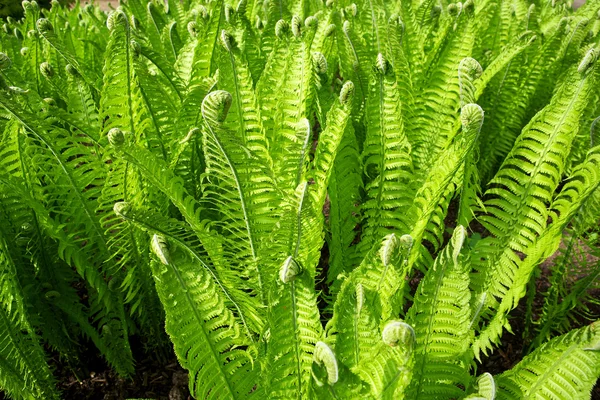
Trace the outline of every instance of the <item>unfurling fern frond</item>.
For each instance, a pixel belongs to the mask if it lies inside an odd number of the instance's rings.
[[[37,20],[36,25],[37,31],[47,42],[64,60],[69,65],[76,70],[78,74],[82,76],[88,86],[96,90],[96,84],[98,80],[92,71],[83,67],[77,58],[61,41],[57,35],[51,22],[51,21],[45,18]]]
[[[204,193],[203,202],[213,212],[218,212],[212,223],[222,230],[230,262],[234,261],[247,268],[251,279],[248,283],[254,292],[264,301],[266,297],[268,283],[278,273],[273,266],[259,262],[262,251],[267,251],[268,237],[274,227],[275,217],[270,210],[270,203],[277,199],[273,181],[265,171],[269,162],[234,137],[234,133],[226,129],[224,123],[233,99],[229,93],[224,91],[216,91],[208,94],[203,102],[202,110],[205,126],[203,141],[204,156],[206,164],[203,186]],[[252,186],[246,186],[245,182],[252,182]]]
[[[415,334],[413,328],[402,320],[390,320],[383,328],[381,334],[381,341],[376,344],[369,357],[363,360],[356,369],[356,373],[369,385],[373,394],[379,398],[386,399],[395,399],[404,397],[406,389],[409,385],[412,375]]]
[[[267,382],[265,387],[272,396],[280,398],[302,398],[308,396],[311,387],[313,355],[314,347],[322,335],[322,328],[319,319],[319,313],[316,302],[317,298],[314,288],[314,282],[308,271],[303,271],[303,267],[290,255],[281,266],[280,276],[273,285],[267,320],[271,328],[268,336],[267,349],[267,361],[265,368]]]
[[[476,382],[473,388],[477,391],[472,394],[465,397],[464,400],[494,400],[496,397],[496,383],[493,376],[486,372],[478,377]]]
[[[267,358],[266,369],[267,389],[273,396],[283,398],[304,398],[310,393],[314,346],[322,336],[314,278],[316,266],[312,249],[315,239],[320,244],[320,236],[302,221],[308,219],[314,220],[307,212],[312,209],[308,183],[300,183],[287,211],[286,220],[282,225],[279,234],[288,239],[286,243],[281,243],[284,256],[287,255],[282,264],[275,282],[271,283],[267,320],[270,328],[267,338]]]
[[[362,362],[366,362],[373,357],[381,338],[380,327],[382,323],[397,316],[400,312],[403,301],[403,288],[406,283],[406,259],[412,244],[412,238],[407,235],[398,238],[395,234],[390,234],[383,239],[380,245],[374,246],[368,253],[359,267],[352,272],[345,280],[334,304],[334,312],[333,317],[328,326],[328,330],[335,340],[335,350],[340,361],[352,370],[356,370]]]
[[[423,90],[423,94],[415,102],[415,115],[407,125],[407,132],[413,148],[413,155],[415,167],[419,169],[421,177],[429,171],[433,163],[452,138],[454,122],[456,118],[456,110],[460,105],[459,83],[456,72],[461,60],[470,55],[475,38],[473,15],[471,7],[464,7],[450,4],[448,10],[454,8],[453,15],[447,14],[443,16],[440,29],[444,32],[437,36],[432,48],[427,53],[427,58],[424,64],[425,68],[417,80],[417,90]]]
[[[132,32],[127,15],[120,9],[111,13],[107,21],[111,34],[107,49],[107,56],[105,60],[103,88],[101,92],[100,111],[100,117],[103,122],[102,133],[104,139],[111,129],[118,128],[131,133],[134,137],[136,142],[150,142],[146,136],[150,121],[140,91],[139,84],[134,74],[135,70],[133,60],[135,50],[132,44]]]
[[[414,202],[408,213],[411,219],[412,230],[411,235],[415,241],[409,261],[410,266],[414,264],[420,257],[427,256],[428,252],[422,245],[423,238],[429,241],[439,248],[440,237],[443,231],[443,220],[446,213],[452,190],[453,181],[457,180],[457,174],[473,150],[474,144],[479,134],[484,118],[483,110],[477,104],[468,104],[461,108],[461,118],[462,130],[448,147],[447,152],[443,153],[433,165],[421,188],[417,192]]]

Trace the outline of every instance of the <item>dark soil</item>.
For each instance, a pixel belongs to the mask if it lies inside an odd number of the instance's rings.
[[[97,352],[92,344],[88,344],[87,351],[81,354],[78,365],[73,365],[55,356],[49,360],[64,400],[118,400],[139,399],[168,400],[191,400],[188,385],[188,374],[179,364],[171,350],[166,356],[156,352],[149,353],[141,350],[141,344],[136,341],[136,337],[131,337],[131,343],[137,363],[134,376],[127,378],[121,378],[115,374]],[[0,391],[0,400],[5,400],[4,395]]]
[[[116,400],[139,399],[176,400],[186,400],[191,399],[188,388],[188,373],[181,368],[176,359],[170,360],[166,365],[148,358],[139,362],[134,376],[128,380],[119,377],[105,365],[101,366],[99,372],[93,371],[78,379],[73,370],[65,369],[57,371],[59,382],[59,388],[62,392],[64,400]]]

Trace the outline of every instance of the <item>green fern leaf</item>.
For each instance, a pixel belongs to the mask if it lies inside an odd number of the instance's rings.
[[[401,101],[394,74],[388,61],[380,54],[377,58],[377,66],[373,74],[366,107],[367,134],[362,155],[364,169],[368,180],[365,184],[368,199],[364,202],[362,211],[366,226],[363,230],[361,244],[367,250],[390,231],[389,227],[398,232],[405,232],[409,230],[405,212],[411,205],[413,193],[411,182],[414,178],[410,144],[405,133],[402,117],[400,113]]]
[[[501,336],[503,328],[510,329],[507,317],[508,312],[515,308],[520,300],[525,294],[526,286],[530,279],[534,268],[551,255],[558,249],[563,231],[581,206],[600,185],[600,176],[597,171],[600,160],[598,151],[595,147],[596,151],[591,153],[589,157],[574,173],[572,177],[554,200],[549,210],[549,217],[551,222],[542,234],[525,250],[526,258],[517,265],[517,269],[512,274],[512,283],[505,291],[495,314],[489,323],[479,335],[474,344],[474,349],[477,355],[480,350],[484,351]]]
[[[327,327],[335,339],[335,349],[341,362],[351,369],[357,368],[362,361],[371,359],[381,339],[379,328],[380,324],[399,315],[402,304],[402,291],[405,284],[404,278],[407,273],[405,260],[413,240],[407,235],[399,239],[392,233],[384,238],[380,245],[376,245],[366,256],[361,265],[350,274],[344,281],[334,304],[334,315]]]
[[[356,248],[352,246],[357,234],[356,229],[359,222],[359,213],[360,194],[362,187],[362,170],[354,131],[349,124],[344,133],[336,155],[327,192],[329,200],[329,236],[327,237],[330,254],[329,264],[327,272],[327,280],[331,296],[335,296],[341,287],[342,280],[337,278],[342,274],[348,273],[361,262],[355,258]]]
[[[6,250],[2,241],[0,251],[0,264],[3,290],[0,294],[0,386],[16,399],[29,399],[38,398],[59,399],[52,373],[47,363],[45,354],[37,336],[27,321],[22,309],[18,304],[23,302],[22,298],[17,297],[18,293],[14,292],[17,286],[14,282],[10,282],[15,275],[17,271],[9,271],[9,261],[6,256]],[[7,288],[13,288],[13,293]]]
[[[412,327],[404,322],[397,320],[392,320],[386,324],[382,331],[382,339],[371,352],[369,358],[364,359],[356,369],[358,374],[371,388],[372,392],[377,398],[386,399],[405,399],[406,389],[409,384],[412,373],[413,352],[415,336]]]
[[[455,74],[460,62],[471,53],[475,37],[472,10],[467,8],[459,11],[457,16],[448,15],[443,21],[443,33],[439,34],[425,62],[425,66],[421,76],[416,78],[415,90],[423,90],[422,94],[415,104],[414,118],[409,121],[407,125],[410,142],[413,146],[413,155],[415,166],[425,174],[452,137],[454,123],[460,100],[458,78]]]
[[[38,20],[36,24],[37,30],[40,34],[57,53],[69,64],[82,76],[86,83],[91,88],[93,88],[97,91],[96,83],[99,79],[93,75],[93,71],[88,70],[81,66],[78,60],[64,45],[57,36],[51,22],[47,19],[43,18]]]
[[[456,398],[464,395],[463,390],[469,384],[468,366],[470,361],[469,348],[472,332],[469,325],[471,317],[468,272],[469,265],[467,257],[460,254],[467,233],[465,227],[459,226],[455,229],[449,245],[442,251],[431,268],[427,272],[416,293],[414,303],[407,313],[407,322],[415,327],[416,338],[414,376],[407,391],[408,397],[412,399],[423,399]]]
[[[484,119],[483,111],[477,104],[467,104],[462,108],[461,113],[462,132],[455,138],[446,151],[442,152],[430,171],[422,186],[417,193],[413,205],[407,214],[413,218],[411,235],[415,241],[409,261],[411,266],[421,257],[429,253],[422,246],[422,242],[425,237],[436,246],[439,246],[440,237],[443,232],[443,217],[446,213],[449,201],[449,194],[453,189],[449,186],[456,177],[457,173],[471,152],[480,130]]]
[[[496,377],[496,382],[498,387],[497,400],[542,398],[553,399],[588,399],[592,388],[600,375],[600,362],[597,348],[599,339],[598,322],[589,326],[576,330],[547,342],[525,358],[510,370]]]
[[[107,56],[105,60],[104,71],[104,84],[101,92],[100,111],[100,116],[103,123],[102,134],[104,138],[112,128],[122,129],[132,133],[137,140],[143,141],[151,123],[148,116],[134,71],[133,58],[136,51],[131,42],[132,38],[130,26],[127,15],[122,11],[118,10],[111,13],[107,22],[111,32],[110,39],[106,51]]]
[[[278,398],[303,398],[308,395],[312,378],[313,349],[315,345],[322,335],[322,329],[319,318],[319,312],[317,306],[317,298],[314,288],[314,282],[308,271],[303,271],[301,266],[290,255],[285,261],[280,270],[280,277],[274,285],[269,303],[268,320],[270,328],[267,344],[267,359],[266,370],[267,388],[271,396]]]
[[[572,70],[569,78],[554,97],[552,102],[534,118],[524,130],[493,182],[497,186],[489,189],[487,193],[490,197],[485,203],[487,214],[480,217],[481,222],[494,236],[480,242],[476,252],[477,261],[474,265],[480,276],[475,275],[475,287],[478,292],[485,292],[489,293],[487,307],[497,308],[496,298],[504,300],[506,293],[515,285],[524,283],[515,281],[515,272],[521,270],[521,260],[516,252],[518,251],[528,256],[528,250],[536,247],[536,240],[546,230],[549,207],[553,192],[558,185],[573,137],[572,132],[577,132],[577,126],[582,108],[577,105],[586,103],[594,81],[594,67],[590,66],[582,73]],[[485,340],[497,340],[495,334],[481,336],[481,345],[476,345],[476,351],[490,346]],[[496,326],[495,333],[499,333]]]
[[[243,333],[232,312],[228,310],[218,288],[207,271],[201,268],[175,245],[170,248],[160,236],[154,235],[152,239],[152,249],[161,262],[153,262],[152,267],[158,293],[166,313],[166,329],[174,344],[176,353],[182,366],[189,370],[190,391],[195,397],[210,399],[225,397],[235,399],[245,399],[252,395],[260,397],[262,391],[255,388],[257,377],[249,351],[250,341]]]
[[[332,171],[334,160],[336,155],[350,117],[352,101],[352,97],[354,93],[354,84],[351,82],[346,82],[343,87],[340,94],[339,101],[336,101],[330,110],[327,119],[328,123],[325,129],[321,132],[315,153],[311,175],[314,180],[317,187],[315,191],[314,200],[315,206],[317,210],[321,210],[325,201],[327,187]]]
[[[225,233],[224,239],[228,241],[228,256],[232,257],[230,261],[237,259],[240,264],[249,267],[249,271],[253,271],[250,284],[257,295],[264,300],[266,293],[266,285],[277,273],[271,265],[258,262],[263,250],[268,258],[268,239],[275,222],[273,213],[267,205],[277,198],[273,183],[265,173],[266,167],[265,160],[260,158],[250,149],[237,142],[233,133],[225,129],[223,125],[232,100],[231,94],[223,91],[217,91],[208,94],[203,102],[202,111],[205,124],[203,147],[206,163],[203,200],[212,209],[221,213],[213,223],[221,226]],[[251,186],[246,186],[246,182],[252,182]]]

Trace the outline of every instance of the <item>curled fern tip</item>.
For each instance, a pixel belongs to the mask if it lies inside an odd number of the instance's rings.
[[[118,128],[113,128],[107,133],[109,143],[114,146],[117,147],[123,145],[125,141],[125,138],[123,132]]]
[[[401,345],[407,349],[412,349],[415,339],[415,333],[413,328],[408,324],[400,320],[395,320],[387,323],[382,332],[382,341],[387,345],[393,347]]]
[[[331,348],[325,343],[319,340],[315,345],[313,356],[313,362],[318,365],[324,367],[327,373],[327,383],[330,385],[337,383],[339,376],[339,371],[336,357]],[[316,375],[313,370],[313,376],[318,386],[323,386],[324,384]]]
[[[298,275],[302,274],[302,267],[294,260],[292,256],[289,256],[284,262],[281,267],[279,274],[280,280],[284,283],[288,283],[294,281]]]

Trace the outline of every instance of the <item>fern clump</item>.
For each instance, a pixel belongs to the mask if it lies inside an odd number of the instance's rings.
[[[600,374],[600,325],[591,307],[600,274],[598,232],[600,217],[600,1],[590,0],[575,12],[568,1],[276,0],[128,0],[106,14],[94,5],[66,7],[55,1],[49,11],[25,0],[23,19],[3,21],[0,36],[0,388],[14,399],[61,398],[46,349],[74,364],[83,362],[77,342],[92,344],[116,373],[127,378],[137,371],[130,341],[142,339],[146,353],[174,351],[188,375],[193,398],[378,399],[587,399]],[[525,356],[510,369],[490,370],[486,361],[516,325],[511,318],[520,304],[518,329]]]

